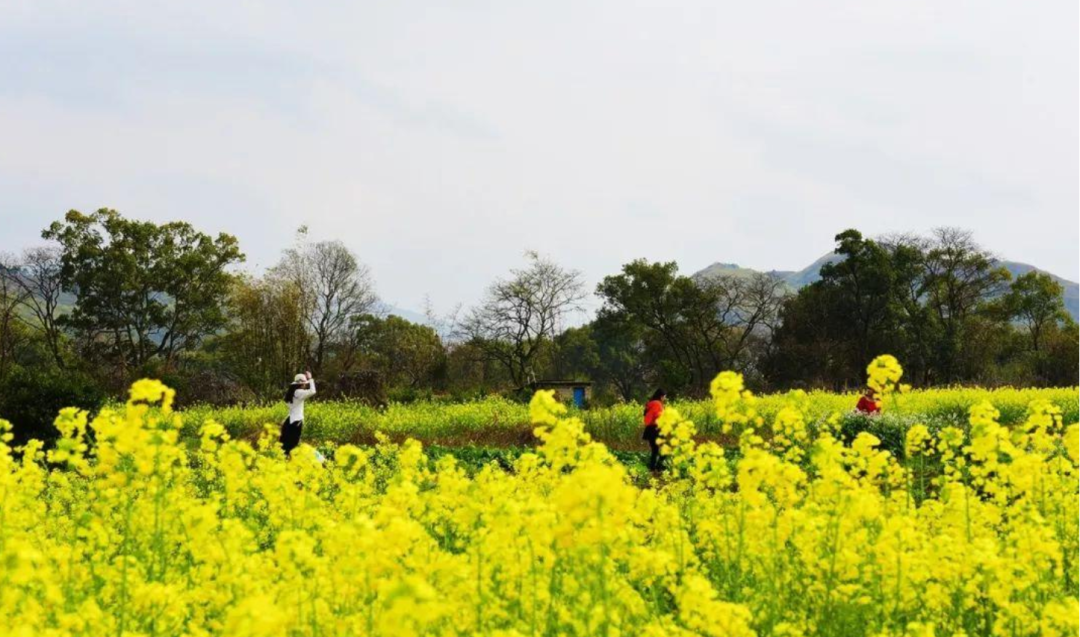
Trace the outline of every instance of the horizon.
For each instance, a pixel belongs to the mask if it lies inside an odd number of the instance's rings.
[[[742,263],[719,260],[699,265],[688,266],[677,259],[664,259],[663,261],[674,260],[678,265],[680,274],[691,276],[715,266],[749,269],[764,273],[777,273],[794,274],[809,268],[819,261],[834,253],[831,246],[827,250],[798,267],[758,267]],[[623,263],[615,264],[594,280],[585,273],[585,286],[587,294],[580,310],[571,312],[568,326],[580,325],[599,309],[600,304],[594,292],[602,277],[618,273],[623,265],[640,257],[634,257]],[[399,310],[405,319],[416,320],[424,319],[428,299],[423,295],[416,306],[398,302],[385,294],[380,284],[378,272],[371,269],[382,311]],[[978,233],[970,228],[964,228],[972,231],[975,240],[999,261],[1028,265],[1075,285],[1078,281],[1035,263],[1017,260],[978,241]],[[432,305],[436,319],[442,320],[457,309],[466,310],[479,299],[492,281],[487,281],[475,291],[474,298],[468,301],[460,300],[445,306]],[[232,270],[255,276],[262,276],[275,263],[256,264],[248,257],[244,262],[231,267]],[[8,247],[0,242],[0,253],[6,252],[16,254],[23,248],[47,243],[40,238],[35,242],[22,246]],[[496,277],[503,277],[513,268],[520,266],[523,259],[508,264]],[[574,263],[561,261],[559,265],[572,269],[577,269]],[[197,230],[216,236],[216,231],[196,226]],[[280,247],[279,254],[292,245],[291,240]],[[241,251],[247,254],[242,238],[238,237]],[[872,239],[878,239],[888,233],[867,236]],[[78,212],[88,213],[94,210],[86,209]],[[320,239],[316,237],[312,240],[332,240],[332,238]],[[647,259],[652,262],[662,261],[658,259]],[[184,221],[163,219],[158,221]],[[846,229],[839,229],[833,235]]]

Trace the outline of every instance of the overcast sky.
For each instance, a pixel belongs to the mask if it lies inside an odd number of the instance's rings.
[[[653,7],[623,0],[515,2],[117,2],[10,0],[0,3],[0,251],[36,244],[41,228],[67,211],[112,207],[129,216],[162,221],[183,218],[205,231],[237,234],[253,271],[272,264],[303,222],[315,238],[340,238],[372,268],[382,297],[399,306],[419,310],[427,294],[439,311],[476,299],[486,284],[535,249],[585,273],[590,286],[631,259],[676,260],[687,273],[721,260],[761,269],[800,269],[830,249],[835,233],[852,225],[870,234],[956,225],[972,228],[980,242],[1005,258],[1028,262],[1075,281],[1078,277],[1078,4],[1075,0],[1020,2],[1014,0],[658,2]]]

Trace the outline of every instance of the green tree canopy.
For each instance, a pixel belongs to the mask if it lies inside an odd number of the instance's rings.
[[[1001,298],[1001,304],[1008,316],[1022,322],[1031,338],[1032,349],[1037,352],[1042,344],[1042,336],[1048,327],[1066,323],[1071,320],[1063,305],[1063,287],[1048,274],[1036,271],[1032,271],[1018,277],[1011,285],[1008,292]]]
[[[601,349],[621,358],[608,369],[622,378],[620,392],[639,385],[641,376],[627,357],[638,356],[647,360],[652,371],[650,378],[673,389],[682,388],[699,393],[705,390],[714,375],[725,368],[754,373],[754,349],[767,338],[778,311],[782,283],[765,273],[746,278],[728,277],[697,279],[679,275],[676,263],[650,263],[645,260],[636,260],[623,266],[620,274],[605,277],[598,286],[597,293],[604,301],[596,322],[605,327],[604,333],[610,346]],[[639,338],[645,347],[635,345]]]
[[[204,338],[226,325],[224,306],[233,277],[227,269],[244,258],[233,235],[219,234],[215,239],[182,222],[159,224],[125,218],[114,210],[102,209],[88,215],[73,210],[43,231],[42,236],[61,245],[61,278],[66,289],[76,293],[75,307],[64,320],[79,334],[85,351],[127,367],[139,367],[157,358],[170,365],[180,353],[197,348]]]
[[[357,352],[367,365],[379,371],[385,383],[391,386],[407,386],[411,388],[430,386],[437,371],[445,363],[445,351],[438,333],[431,327],[411,322],[396,315],[391,315],[383,318],[372,315],[364,315],[355,319],[354,326]]]

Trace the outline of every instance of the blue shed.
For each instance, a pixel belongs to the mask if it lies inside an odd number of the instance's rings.
[[[572,404],[578,408],[586,408],[591,397],[591,381],[555,380],[541,380],[530,383],[530,387],[533,391],[542,390],[555,390],[556,398],[563,402]]]

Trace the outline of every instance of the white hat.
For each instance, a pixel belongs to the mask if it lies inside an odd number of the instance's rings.
[[[303,383],[307,382],[307,378],[305,374],[301,373],[298,373],[294,378],[294,383]]]

